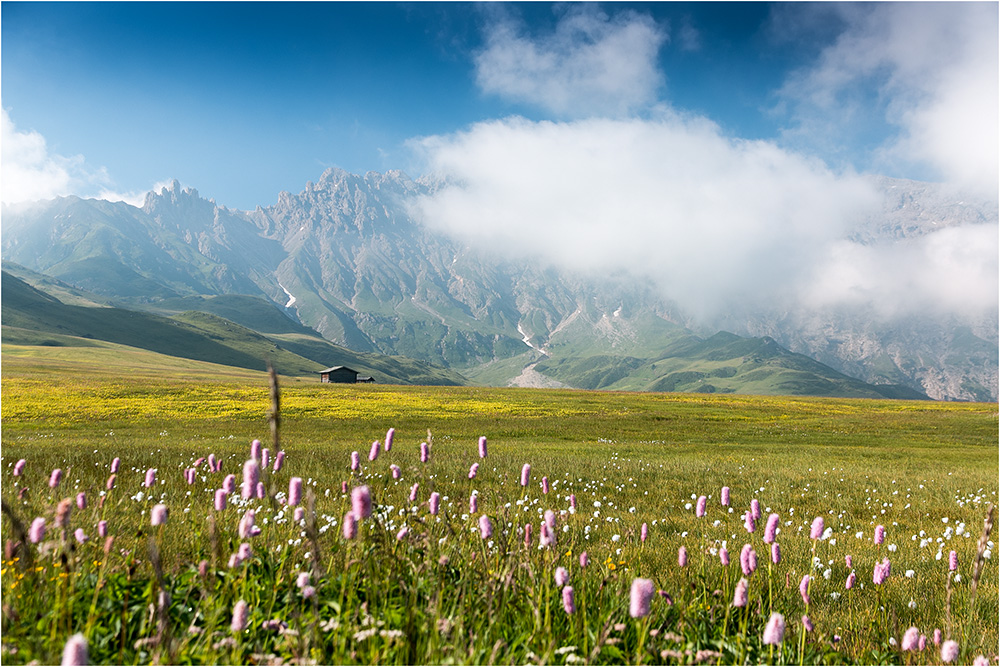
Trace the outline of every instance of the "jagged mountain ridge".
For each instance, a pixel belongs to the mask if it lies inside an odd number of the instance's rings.
[[[413,181],[400,172],[359,175],[330,169],[298,194],[280,192],[277,203],[245,213],[221,207],[178,184],[148,195],[142,208],[68,197],[25,207],[4,207],[4,257],[89,290],[139,305],[160,299],[213,294],[260,295],[332,341],[358,351],[398,354],[468,370],[532,352],[525,365],[545,354],[564,359],[606,354],[654,359],[678,332],[689,335],[676,308],[649,286],[620,275],[598,279],[564,273],[530,261],[515,262],[469,248],[417,225],[407,213],[406,199],[434,187],[430,181]],[[858,357],[821,349],[802,323],[765,317],[744,322],[739,333],[771,337],[793,350],[814,356],[840,370],[878,383],[897,382],[923,391],[925,378],[956,376],[957,381],[930,381],[933,397],[967,399],[996,394],[996,372],[967,377],[969,363],[950,371],[947,349],[926,355],[928,363],[917,367],[888,353]],[[904,221],[871,222],[866,233],[885,235],[879,224],[908,229]],[[981,389],[962,390],[971,381]],[[990,346],[987,330],[980,341]]]

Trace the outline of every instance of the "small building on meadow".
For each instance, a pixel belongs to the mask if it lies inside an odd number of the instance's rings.
[[[359,380],[358,372],[347,367],[341,366],[336,366],[319,371],[322,383],[357,383]]]

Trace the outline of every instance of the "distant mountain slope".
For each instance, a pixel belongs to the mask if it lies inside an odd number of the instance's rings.
[[[619,386],[638,389],[653,387],[672,345],[691,336],[682,312],[650,286],[624,276],[591,277],[561,272],[532,261],[512,261],[468,247],[416,224],[407,211],[411,197],[434,189],[433,182],[412,180],[400,172],[359,176],[332,168],[298,194],[281,192],[275,204],[247,212],[226,209],[177,184],[148,195],[142,208],[68,197],[26,206],[4,206],[3,258],[132,307],[172,315],[188,309],[212,312],[269,335],[317,332],[330,341],[359,353],[403,356],[450,368],[492,384],[559,381],[573,377],[582,387],[618,376]],[[737,312],[699,333],[708,340],[720,328],[757,341],[764,337],[868,383],[902,385],[935,398],[997,400],[998,336],[995,313],[985,313],[981,322],[946,321],[928,316],[901,322],[850,309],[810,312]],[[948,225],[989,223],[997,218],[989,202],[956,201],[930,184],[880,179],[878,185],[886,195],[886,209],[854,231],[854,239],[866,243],[890,243]],[[570,369],[592,356],[591,367],[610,366],[606,379],[585,378]],[[781,379],[787,390],[826,391],[828,387]],[[778,380],[744,385],[772,391]],[[290,316],[287,322],[265,307],[272,306]],[[727,383],[707,382],[722,390]]]
[[[406,384],[465,384],[464,378],[453,372],[411,360],[373,355],[361,355],[334,345],[315,335],[300,331],[277,333],[273,339],[223,318],[205,312],[189,311],[170,318],[144,312],[111,307],[70,306],[3,271],[1,305],[4,343],[65,346],[84,344],[86,340],[99,340],[132,346],[166,355],[256,370],[264,370],[269,359],[279,373],[290,375],[312,375],[328,365],[347,365],[382,382]]]
[[[724,331],[704,340],[691,335],[678,340],[656,359],[604,355],[539,362],[534,369],[547,376],[576,387],[598,389],[693,392],[701,393],[738,393],[876,398],[927,399],[925,395],[901,385],[870,385],[842,374],[806,356],[789,352],[770,338],[746,339]]]

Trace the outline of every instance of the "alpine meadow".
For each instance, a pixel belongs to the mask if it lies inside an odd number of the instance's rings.
[[[1000,579],[996,555],[1000,434],[1000,5],[987,2],[492,2],[4,2],[0,6],[2,81],[0,403],[0,664],[34,665],[996,665],[1000,659]]]

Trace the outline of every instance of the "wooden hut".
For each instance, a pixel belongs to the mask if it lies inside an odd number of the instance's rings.
[[[358,372],[347,367],[341,366],[336,366],[319,371],[322,383],[356,383],[358,380]]]

